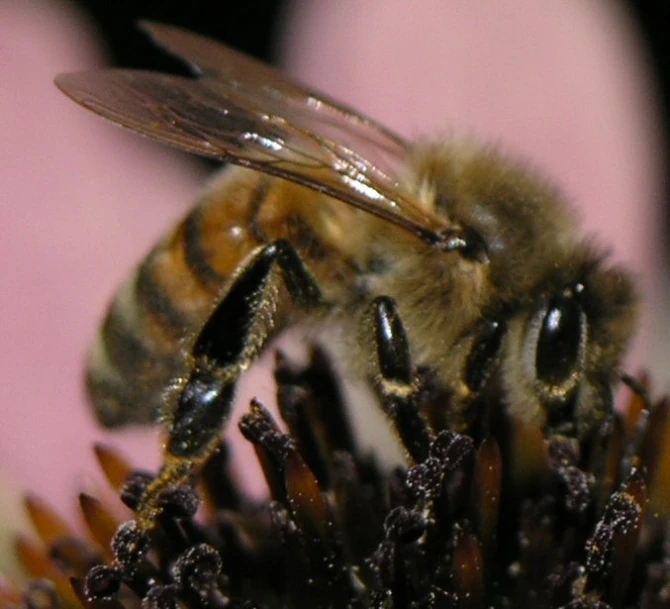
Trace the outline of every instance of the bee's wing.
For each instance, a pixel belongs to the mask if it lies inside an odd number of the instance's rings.
[[[304,128],[318,122],[323,127],[332,121],[331,128],[340,136],[333,138],[354,150],[366,153],[366,158],[379,169],[385,170],[404,161],[407,144],[402,138],[374,120],[360,115],[357,111],[304,85],[273,68],[208,38],[175,26],[143,20],[140,27],[151,36],[154,42],[175,56],[185,61],[196,74],[224,82],[236,82],[237,86],[252,90],[260,86],[267,91],[271,90],[287,109],[291,108],[308,121]],[[310,115],[304,111],[306,106],[318,106],[318,111]],[[386,156],[383,160],[370,156],[371,153]],[[388,168],[385,161],[391,164]]]
[[[384,219],[409,231],[430,243],[439,241],[440,221],[417,206],[404,194],[394,175],[394,170],[383,171],[378,165],[389,165],[389,156],[400,162],[406,151],[400,140],[388,137],[374,124],[352,112],[321,100],[279,73],[238,53],[229,56],[228,80],[205,76],[195,79],[141,71],[115,70],[60,75],[55,82],[66,94],[85,107],[131,130],[188,151],[252,168],[310,187]],[[363,156],[353,145],[367,149]],[[368,160],[376,154],[385,160]]]

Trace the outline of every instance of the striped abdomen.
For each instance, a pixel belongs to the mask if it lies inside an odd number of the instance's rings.
[[[341,297],[342,289],[353,280],[354,267],[336,247],[343,214],[347,214],[346,206],[331,203],[317,195],[293,184],[239,168],[232,168],[223,172],[199,203],[172,233],[157,245],[120,290],[112,303],[92,349],[87,374],[87,389],[96,413],[103,425],[112,426],[153,421],[160,415],[164,390],[172,381],[186,373],[187,361],[183,347],[200,328],[228,286],[230,279],[255,249],[282,237],[291,241],[331,299]]]

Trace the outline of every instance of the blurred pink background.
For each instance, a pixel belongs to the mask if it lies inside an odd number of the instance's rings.
[[[633,28],[613,2],[569,2],[505,1],[484,5],[431,1],[408,5],[377,0],[340,4],[322,0],[296,3],[286,18],[283,52],[285,64],[303,80],[355,106],[407,136],[434,134],[474,136],[529,159],[560,185],[583,214],[585,227],[639,273],[648,311],[632,357],[632,370],[650,361],[652,335],[664,334],[660,321],[660,144],[650,76]],[[55,74],[103,65],[93,32],[66,3],[9,1],[0,4],[0,186],[4,209],[0,232],[4,287],[0,292],[0,338],[2,346],[0,453],[1,500],[7,511],[17,504],[19,491],[34,490],[55,505],[70,511],[80,490],[98,487],[100,478],[91,453],[92,442],[103,439],[135,456],[138,463],[154,467],[158,454],[157,430],[108,434],[97,428],[86,406],[81,387],[82,361],[99,319],[118,282],[193,200],[206,175],[180,155],[116,129],[71,103],[51,85]],[[259,394],[267,400],[272,388],[267,375],[246,380],[244,395]]]

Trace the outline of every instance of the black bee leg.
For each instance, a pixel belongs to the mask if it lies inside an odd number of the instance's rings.
[[[393,422],[396,430],[411,459],[416,462],[422,461],[427,457],[431,438],[427,424],[418,409],[417,400],[417,388],[414,382],[408,339],[394,300],[388,297],[379,297],[373,301],[366,323],[370,324],[373,334],[373,343],[376,347],[375,369],[376,385],[382,396],[385,411]]]
[[[320,290],[291,245],[285,241],[278,241],[265,247],[248,261],[229,285],[209,318],[195,338],[190,349],[191,363],[189,376],[169,393],[166,398],[171,415],[165,453],[164,465],[157,479],[148,487],[140,505],[138,521],[145,528],[151,527],[158,511],[158,495],[165,489],[186,483],[194,470],[209,457],[218,444],[220,433],[229,416],[234,397],[237,380],[259,356],[269,339],[282,327],[286,311],[285,305],[291,302],[300,309],[313,309],[322,303]]]

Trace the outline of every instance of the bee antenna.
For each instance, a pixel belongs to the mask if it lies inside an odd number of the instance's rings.
[[[636,378],[626,373],[621,373],[619,377],[620,379],[631,391],[642,399],[645,405],[646,410],[650,411],[652,407],[651,399],[647,390]]]
[[[448,229],[438,234],[438,238],[434,245],[440,249],[449,252],[458,251],[465,259],[475,261],[481,263],[489,263],[489,258],[488,249],[485,241],[478,232],[470,228],[466,227],[461,229]]]
[[[622,462],[621,470],[623,478],[629,476],[638,461],[636,456],[640,454],[642,444],[644,440],[649,423],[649,418],[652,406],[650,397],[645,387],[635,378],[625,373],[619,375],[620,380],[636,395],[642,399],[644,404],[644,409],[640,414],[636,423],[632,438],[627,447]]]

